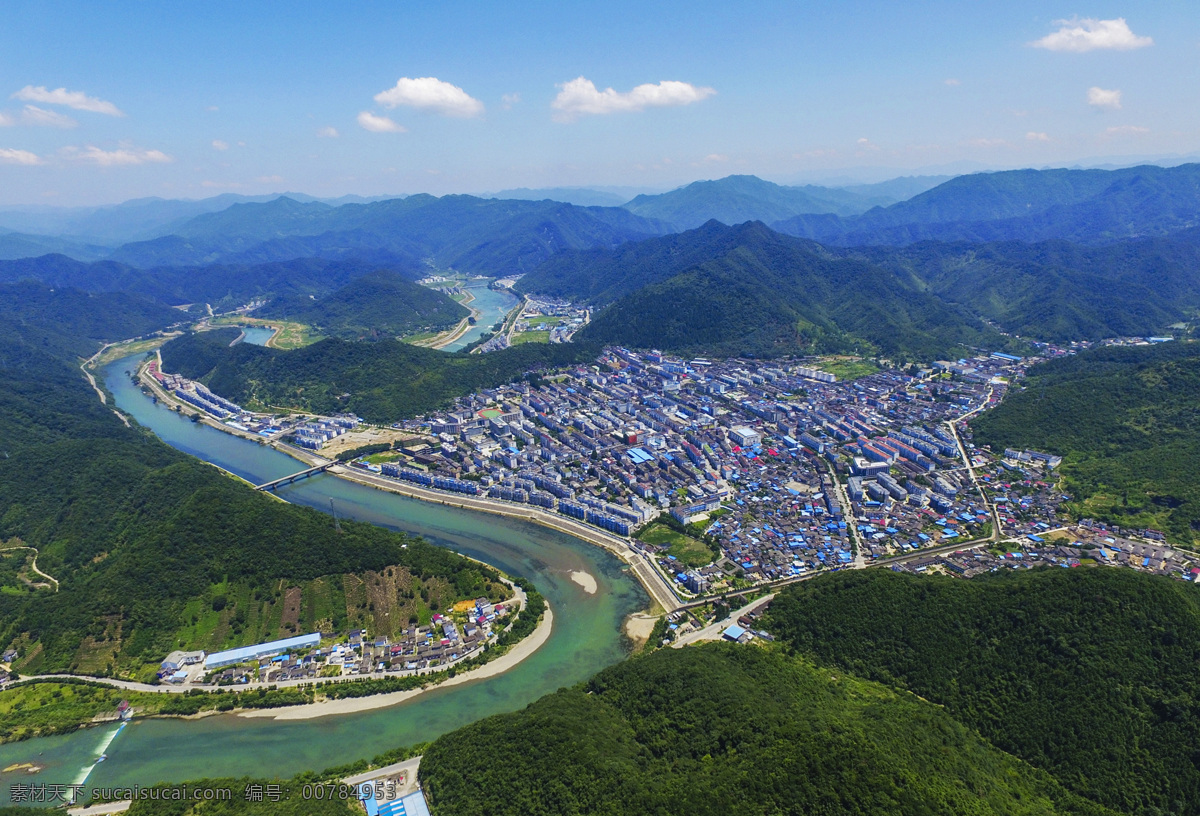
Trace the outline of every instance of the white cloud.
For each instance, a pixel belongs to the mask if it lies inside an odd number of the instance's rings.
[[[331,126],[329,126],[318,129],[317,134],[318,138],[336,138],[340,135],[338,130]]]
[[[34,165],[43,164],[42,159],[35,154],[28,151],[8,148],[0,148],[0,164]]]
[[[1059,20],[1054,23],[1060,26],[1058,30],[1028,45],[1053,51],[1073,52],[1080,53],[1099,49],[1130,50],[1153,45],[1153,38],[1134,35],[1123,17],[1110,20],[1100,20],[1092,18],[1083,19]]]
[[[506,94],[502,95],[501,99],[504,109],[508,110],[521,101],[521,94],[513,92],[515,93]]]
[[[276,184],[281,183],[284,181],[283,177],[276,175],[270,175],[266,176],[261,176],[256,178],[255,181],[261,184]]]
[[[697,102],[717,93],[713,88],[695,86],[689,83],[677,81],[662,81],[656,84],[642,84],[625,93],[618,92],[611,88],[599,92],[592,81],[581,76],[558,86],[560,90],[550,106],[560,113],[555,117],[560,121],[572,121],[580,115],[638,111],[651,107],[683,106]]]
[[[1004,139],[980,138],[976,138],[969,141],[970,146],[987,148],[994,147],[998,147],[1007,145],[1007,141]]]
[[[467,94],[462,88],[433,77],[413,78],[404,77],[398,80],[396,86],[376,95],[373,99],[384,107],[391,109],[400,106],[407,106],[425,110],[430,110],[448,116],[466,118],[477,116],[484,111],[483,103]]]
[[[10,127],[16,124],[15,119],[10,114],[0,111],[0,127]]]
[[[1035,132],[1031,131],[1026,134],[1025,138],[1030,141],[1043,142],[1047,142],[1051,141],[1050,137],[1044,132]]]
[[[149,163],[168,163],[174,160],[170,156],[158,150],[130,148],[123,147],[112,151],[106,151],[94,146],[90,145],[85,148],[71,147],[63,148],[62,155],[69,160],[93,164],[106,167],[139,165]]]
[[[384,133],[405,133],[407,129],[385,116],[377,116],[366,111],[364,111],[357,115],[357,123],[363,128],[371,132]]]
[[[955,78],[949,78],[944,80],[944,84],[952,87],[959,86],[962,84],[960,80]]]
[[[43,126],[70,129],[78,126],[78,122],[70,117],[57,112],[48,110],[31,105],[26,105],[21,114],[21,124],[33,126]]]
[[[80,91],[69,91],[64,88],[49,90],[43,86],[27,86],[11,96],[24,101],[66,106],[73,109],[119,117],[126,116],[113,103],[93,97],[88,96]]]
[[[219,151],[224,151],[229,149],[229,145],[227,142],[217,139],[219,140],[213,140],[211,144],[212,148]]]
[[[1125,126],[1116,126],[1107,128],[1105,134],[1110,136],[1127,135],[1144,135],[1150,132],[1149,128],[1138,126],[1127,125]]]
[[[1103,89],[1095,86],[1088,89],[1087,100],[1089,105],[1094,107],[1115,110],[1122,108],[1121,99],[1122,93],[1119,89],[1109,90]]]

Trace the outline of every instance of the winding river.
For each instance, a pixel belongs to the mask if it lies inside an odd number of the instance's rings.
[[[475,325],[460,338],[444,347],[445,351],[457,351],[476,341],[484,333],[490,331],[496,323],[502,322],[518,301],[517,297],[507,290],[490,289],[485,283],[473,285],[467,287],[475,297],[470,306],[480,312]]]
[[[534,654],[505,674],[445,689],[435,689],[406,702],[374,711],[297,721],[219,715],[191,721],[172,719],[135,720],[114,740],[115,725],[85,729],[68,736],[48,737],[0,746],[0,767],[30,761],[45,768],[37,776],[0,775],[0,802],[7,802],[12,782],[77,783],[90,767],[87,786],[144,784],[219,776],[287,776],[375,755],[390,748],[424,741],[491,714],[515,710],[554,690],[579,681],[625,657],[628,645],[620,631],[624,616],[647,606],[648,598],[619,560],[597,547],[534,524],[415,500],[352,483],[324,474],[281,489],[279,497],[328,512],[331,498],[339,515],[421,535],[431,541],[482,560],[506,572],[531,578],[555,611],[551,638]],[[303,469],[298,461],[269,448],[187,420],[146,397],[129,379],[136,360],[130,357],[110,364],[99,372],[118,406],[169,444],[258,484]],[[599,588],[593,595],[570,579],[575,570],[593,575]],[[102,749],[108,760],[92,767]]]

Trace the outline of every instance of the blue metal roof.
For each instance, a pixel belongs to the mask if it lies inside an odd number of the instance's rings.
[[[321,637],[319,632],[310,634],[233,649],[208,655],[205,660],[205,670],[243,662],[274,653],[295,649],[314,647],[319,645]]]

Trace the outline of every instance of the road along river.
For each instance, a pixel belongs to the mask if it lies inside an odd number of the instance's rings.
[[[599,547],[531,523],[411,499],[323,474],[277,490],[281,498],[329,512],[331,498],[338,515],[409,532],[534,581],[554,611],[552,634],[541,648],[504,674],[428,692],[385,709],[302,720],[281,720],[220,715],[194,720],[164,719],[135,720],[110,742],[115,726],[91,728],[66,736],[42,738],[0,746],[0,768],[27,761],[45,768],[36,776],[0,774],[0,802],[6,802],[13,782],[75,784],[88,769],[87,787],[131,785],[219,776],[284,776],[376,755],[389,748],[424,741],[491,714],[515,710],[558,688],[577,682],[625,657],[629,645],[620,631],[625,617],[647,606],[649,598],[618,559]],[[150,400],[130,379],[138,359],[128,358],[111,363],[99,372],[117,406],[175,448],[204,459],[257,485],[303,468],[296,460],[268,447],[195,423]],[[108,760],[92,767],[102,749]],[[579,577],[585,572],[596,584]]]

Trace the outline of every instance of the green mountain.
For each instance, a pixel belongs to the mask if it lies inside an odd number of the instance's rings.
[[[713,220],[694,230],[625,244],[613,249],[598,249],[563,252],[546,261],[517,282],[515,289],[521,293],[545,294],[600,306],[606,305],[651,283],[658,283],[737,247],[744,230],[734,229]]]
[[[833,213],[839,215],[856,215],[876,206],[893,203],[895,199],[876,196],[868,197],[843,190],[813,186],[785,187],[748,175],[736,175],[717,180],[695,182],[679,189],[656,195],[640,195],[622,206],[640,216],[665,222],[678,231],[693,229],[713,219],[730,226],[750,221],[774,222],[809,213]]]
[[[468,393],[522,379],[528,372],[593,360],[600,349],[588,344],[526,344],[482,355],[444,352],[387,339],[371,344],[329,339],[287,352],[243,343],[230,347],[239,330],[221,330],[184,335],[161,348],[165,370],[204,381],[214,392],[244,404],[256,404],[329,414],[348,410],[371,422],[388,423],[439,408]]]
[[[301,322],[314,327],[322,335],[343,337],[348,339],[396,337],[420,331],[435,331],[450,328],[469,315],[470,311],[442,292],[413,283],[392,272],[381,270],[356,278],[327,296],[316,298],[296,295],[275,300],[254,314],[264,317],[274,317]]]
[[[26,344],[60,356],[88,357],[104,342],[149,334],[176,323],[184,316],[181,312],[147,298],[122,292],[90,293],[70,288],[51,289],[34,281],[0,285],[0,320],[5,321],[6,330],[19,336]]]
[[[1050,773],[1069,790],[1121,812],[1141,816],[1178,816],[1200,812],[1200,684],[1194,667],[1200,652],[1200,596],[1194,586],[1122,569],[1048,569],[1006,572],[969,579],[897,574],[882,570],[845,572],[786,588],[772,603],[768,626],[797,652],[844,671],[907,690],[939,706],[998,747]]]
[[[431,260],[437,267],[496,276],[524,273],[560,250],[615,246],[626,241],[663,233],[665,227],[619,208],[580,207],[553,201],[520,201],[483,199],[467,196],[418,195],[363,204],[329,205],[314,201],[303,203],[284,197],[265,203],[238,204],[221,211],[202,215],[176,227],[174,234],[145,242],[128,244],[113,252],[111,259],[135,266],[194,265],[213,263],[263,263],[300,257],[398,259],[421,265]]]
[[[232,309],[252,300],[326,296],[354,280],[378,269],[378,264],[358,259],[338,261],[303,257],[286,261],[247,265],[214,264],[194,267],[160,267],[144,269],[106,260],[87,264],[60,254],[0,262],[0,283],[33,279],[55,287],[65,286],[95,292],[132,292],[172,304],[208,303],[218,310]],[[386,268],[413,281],[425,274],[418,266],[406,263],[387,263]]]
[[[556,187],[552,188],[516,188],[502,190],[493,194],[484,194],[479,197],[507,200],[551,200],[581,206],[619,207],[629,200],[629,196],[604,190],[581,187]]]
[[[1123,241],[1101,246],[1084,246],[1056,240],[1030,244],[1017,241],[980,244],[923,242],[905,247],[861,247],[845,251],[845,255],[881,265],[904,277],[919,280],[936,296],[977,313],[1006,331],[1037,340],[1059,342],[1120,336],[1142,336],[1163,333],[1168,325],[1187,320],[1200,305],[1200,230],[1192,229],[1166,237]]]
[[[1154,346],[1097,348],[1033,367],[1019,389],[1007,396],[1001,405],[972,421],[976,441],[1000,451],[1007,447],[1032,448],[1064,455],[1062,470],[1076,515],[1101,519],[1124,527],[1161,529],[1175,542],[1195,544],[1200,533],[1200,428],[1200,342],[1172,342]]]
[[[1200,165],[1192,164],[1169,168],[1146,166],[1116,170],[1022,170],[961,176],[903,202],[847,218],[830,215],[800,215],[772,223],[781,232],[841,246],[902,245],[924,240],[985,242],[1013,240],[1038,241],[1058,238],[1083,243],[1099,244],[1125,238],[1165,235],[1200,225]]]
[[[14,259],[44,255],[50,253],[65,253],[74,257],[90,261],[102,258],[108,253],[105,248],[62,237],[11,232],[0,232],[0,259]]]
[[[548,695],[519,712],[491,717],[439,738],[423,755],[419,778],[436,812],[463,816],[558,816],[562,814],[839,814],[843,815],[1098,814],[1111,812],[1068,793],[1046,774],[992,747],[939,708],[913,696],[772,650],[710,644],[636,657],[604,671],[583,685]]]
[[[416,579],[472,597],[485,590],[494,573],[449,551],[375,526],[342,521],[342,534],[318,511],[281,503],[164,444],[137,427],[129,427],[101,403],[79,369],[77,355],[91,354],[98,340],[118,340],[146,328],[149,314],[113,307],[114,301],[128,296],[90,295],[23,285],[0,287],[0,482],[0,547],[36,547],[38,568],[58,580],[57,592],[22,581],[28,551],[7,551],[0,562],[0,648],[17,647],[21,656],[16,668],[23,673],[66,671],[145,677],[171,649],[196,645],[240,645],[282,626],[279,590],[296,586],[307,592],[313,582],[366,571],[405,570]],[[320,599],[330,620],[344,620],[350,611],[327,592]]]
[[[775,233],[758,222],[731,228],[710,225],[683,236],[643,242],[623,250],[611,264],[598,266],[597,278],[607,284],[601,293],[631,290],[603,310],[576,336],[581,340],[692,353],[768,356],[813,351],[878,352],[892,357],[929,359],[952,352],[960,345],[1001,347],[1005,341],[980,321],[924,292],[921,288],[871,263],[834,257],[819,246]],[[544,276],[540,271],[521,288],[541,292]],[[607,271],[627,277],[608,284]],[[548,288],[556,294],[573,283]],[[587,265],[584,261],[575,268],[586,275]]]

